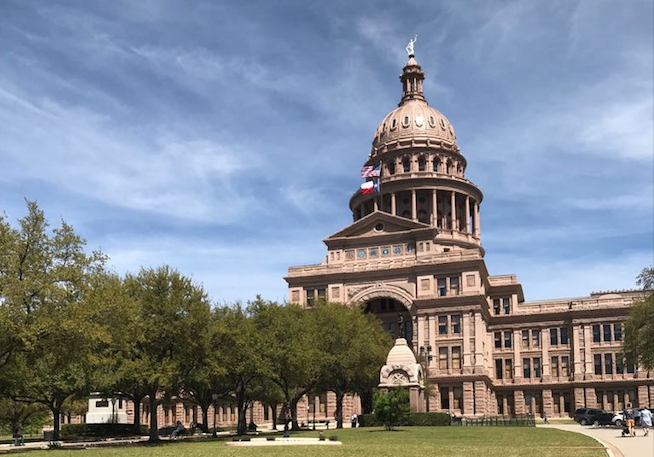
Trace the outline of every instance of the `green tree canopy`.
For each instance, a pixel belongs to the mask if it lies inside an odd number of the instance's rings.
[[[628,318],[624,326],[624,352],[628,354],[632,354],[636,363],[643,369],[650,370],[654,369],[654,293],[649,293],[644,299],[635,301],[630,310]],[[637,278],[637,284],[647,290],[654,288],[654,268],[646,266]]]
[[[394,426],[399,425],[406,415],[410,413],[409,392],[403,388],[394,388],[387,392],[383,392],[379,391],[375,393],[373,401],[374,405],[374,414],[378,421],[385,425],[386,430],[392,430]]]

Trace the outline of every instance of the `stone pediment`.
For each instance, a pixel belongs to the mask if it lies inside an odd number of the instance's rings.
[[[432,229],[430,225],[391,215],[387,213],[378,211],[370,214],[338,232],[331,235],[324,240],[325,244],[335,241],[354,238],[376,237],[402,233],[418,229]]]

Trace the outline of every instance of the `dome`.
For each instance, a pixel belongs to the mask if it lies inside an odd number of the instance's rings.
[[[409,138],[424,138],[439,143],[443,142],[446,148],[456,149],[456,137],[452,126],[448,119],[437,110],[429,106],[426,101],[410,100],[389,113],[378,126],[373,141],[373,147],[376,151],[385,144]]]
[[[423,95],[422,86],[425,74],[413,55],[411,55],[400,77],[403,85],[403,95],[398,107],[387,115],[378,126],[373,139],[373,154],[391,144],[419,138],[423,144],[432,145],[459,152],[453,127],[447,118],[437,110],[429,106]]]
[[[411,366],[417,363],[413,352],[408,345],[406,339],[402,338],[396,339],[395,344],[388,354],[386,361],[386,366]]]

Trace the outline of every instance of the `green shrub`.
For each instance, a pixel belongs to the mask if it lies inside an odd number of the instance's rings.
[[[98,438],[121,437],[140,435],[149,435],[149,428],[145,426],[141,426],[137,432],[132,424],[102,423],[104,424],[63,424],[61,427],[61,438],[64,440],[72,440],[90,438]]]
[[[409,394],[407,390],[403,388],[394,388],[387,392],[383,392],[379,391],[374,394],[373,403],[374,413],[378,421],[382,423],[387,430],[391,430],[394,426],[401,425],[405,418],[410,412]]]
[[[409,413],[396,425],[401,426],[447,426],[451,425],[451,417],[446,413]],[[367,427],[382,426],[383,424],[375,414],[365,414],[358,416],[359,425],[362,427]]]

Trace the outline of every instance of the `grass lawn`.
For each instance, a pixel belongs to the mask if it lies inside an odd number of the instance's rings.
[[[388,432],[377,428],[364,428],[327,431],[326,438],[335,435],[342,442],[343,446],[305,446],[234,448],[226,446],[224,441],[210,441],[182,440],[155,446],[146,445],[79,450],[61,450],[56,453],[57,457],[80,457],[80,453],[87,457],[150,457],[187,456],[191,457],[238,456],[248,456],[329,457],[349,456],[392,457],[407,455],[416,455],[454,457],[467,457],[479,455],[485,457],[523,457],[527,455],[539,457],[607,457],[605,453],[597,442],[590,438],[579,434],[557,430],[528,427],[403,427],[395,431]],[[29,457],[43,457],[53,455],[47,451],[29,452]],[[317,436],[317,432],[300,432],[292,436]]]

